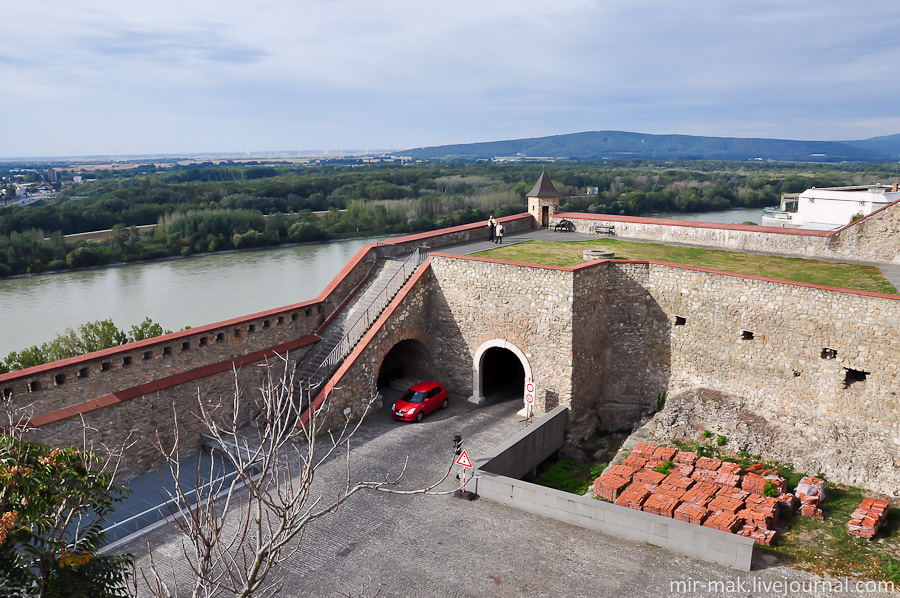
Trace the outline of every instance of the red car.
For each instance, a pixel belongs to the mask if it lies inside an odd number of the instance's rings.
[[[447,408],[449,404],[449,396],[446,390],[440,383],[433,381],[425,381],[411,387],[392,407],[392,413],[395,418],[406,421],[422,421],[424,416],[440,408]]]

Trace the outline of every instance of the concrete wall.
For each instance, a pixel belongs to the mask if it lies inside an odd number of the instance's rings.
[[[559,450],[564,444],[569,411],[566,407],[559,406],[499,445],[486,454],[474,460],[473,465],[480,471],[518,479],[523,477]]]
[[[567,409],[559,407],[486,455],[475,460],[476,469],[473,481],[466,486],[483,498],[500,502],[542,516],[640,542],[647,542],[682,554],[749,571],[754,543],[752,539],[663,517],[525,482],[508,475],[530,471],[534,466],[535,451],[548,455],[562,446]]]

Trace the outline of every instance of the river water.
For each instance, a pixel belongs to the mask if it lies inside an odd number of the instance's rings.
[[[169,330],[198,326],[315,298],[360,248],[379,239],[362,239],[214,255],[192,258],[4,280],[0,280],[0,361],[10,352],[51,340],[67,328],[102,319],[112,319],[118,327],[127,330],[148,316]]]
[[[0,281],[0,360],[9,353],[51,340],[67,328],[100,319],[112,319],[119,328],[127,329],[148,317],[170,330],[202,325],[311,299],[318,295],[361,246],[379,239],[371,238],[255,251],[233,253],[93,270],[61,273]],[[726,223],[760,222],[762,209],[737,209],[720,212],[649,215],[654,217]]]

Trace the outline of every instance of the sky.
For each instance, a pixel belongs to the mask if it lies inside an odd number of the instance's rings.
[[[427,0],[279,0],[231,1],[40,0],[4,3],[0,55],[0,157],[291,151],[394,150],[424,146],[524,138],[596,130],[813,140],[848,140],[900,133],[900,2],[893,0],[846,1],[616,0],[458,0],[438,3]]]

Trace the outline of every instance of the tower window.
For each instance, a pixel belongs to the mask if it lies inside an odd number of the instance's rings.
[[[754,332],[752,331],[746,330],[742,330],[741,337],[742,340],[753,340],[754,338]]]
[[[681,316],[675,316],[675,321],[674,325],[677,326],[684,326],[686,323],[686,318]]]

